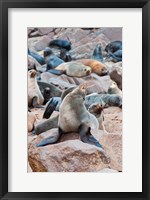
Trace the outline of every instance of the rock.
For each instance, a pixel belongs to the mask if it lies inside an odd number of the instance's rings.
[[[121,65],[122,67],[122,62],[117,62],[119,63],[114,64],[110,70],[109,73],[111,79],[117,83],[118,87],[122,90],[122,69]]]
[[[73,59],[76,60],[84,58],[92,58],[93,51],[95,48],[97,44],[101,44],[103,46],[107,46],[105,45],[109,42],[107,38],[102,34],[98,35],[97,37],[93,38],[93,36],[94,35],[92,35],[88,36],[82,40],[79,40],[75,45],[77,46],[74,46],[73,50],[70,51],[70,53]],[[91,36],[92,36],[92,38],[90,37]],[[86,48],[86,52],[85,50]]]
[[[56,130],[51,129],[51,131],[46,131],[48,132],[43,133],[33,140],[29,145],[28,153],[30,166],[31,166],[32,170],[38,172],[42,171],[55,172],[82,172],[99,171],[102,169],[107,168],[109,164],[108,165],[109,158],[103,150],[93,145],[91,145],[84,143],[79,140],[70,140],[63,142],[42,147],[37,148],[36,145],[38,143],[44,138],[54,134],[58,134]]]
[[[36,117],[32,112],[28,112],[28,132],[31,132],[32,131],[34,126],[34,122],[36,121]]]
[[[34,37],[46,35],[50,33],[55,29],[51,28],[45,27],[47,28],[37,28],[33,29],[35,30],[31,29],[33,31],[29,31],[28,33],[28,37]]]
[[[95,34],[102,33],[108,38],[110,42],[114,41],[118,41],[118,40],[122,41],[122,28],[116,28],[112,27],[114,28],[110,28],[106,27],[108,28],[102,28],[98,30],[97,31]]]
[[[101,77],[96,74],[92,73],[91,75],[81,78],[75,77],[70,77],[64,74],[60,76],[55,75],[48,72],[46,72],[41,74],[41,81],[48,83],[50,83],[54,85],[59,87],[59,88],[63,90],[68,88],[71,87],[77,86],[81,84],[86,81],[87,83],[87,94],[90,94],[94,92],[100,93],[103,92],[107,92],[108,88],[110,85],[112,81],[109,76],[103,76]]]
[[[107,132],[109,133],[122,134],[122,109],[118,107],[110,107],[106,109],[105,108],[103,112],[104,114],[104,126]]]
[[[106,151],[109,156],[110,156],[111,160],[110,165],[109,163],[109,168],[119,171],[122,171],[122,135],[114,134],[105,134],[101,137],[100,142]]]
[[[28,38],[28,48],[35,51],[41,51],[46,47],[47,47],[50,41],[50,37],[46,35],[44,36],[38,37]]]

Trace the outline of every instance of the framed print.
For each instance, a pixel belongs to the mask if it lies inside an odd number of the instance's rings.
[[[1,162],[1,191],[0,195],[1,199],[65,199],[80,199],[84,198],[93,199],[109,199],[113,198],[128,199],[149,199],[149,193],[148,188],[150,179],[148,170],[149,166],[149,128],[148,124],[149,118],[149,55],[149,16],[150,6],[149,1],[143,1],[139,0],[128,2],[124,0],[115,1],[56,1],[46,0],[42,2],[35,0],[6,1],[1,1],[1,60],[1,121],[1,152],[0,156]]]

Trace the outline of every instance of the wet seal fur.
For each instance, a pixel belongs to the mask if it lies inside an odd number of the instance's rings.
[[[49,44],[49,46],[57,46],[61,48],[63,48],[67,50],[70,50],[71,48],[71,42],[67,40],[55,39],[57,40],[52,40]]]
[[[114,41],[110,43],[105,47],[105,50],[109,55],[110,56],[116,60],[118,61],[122,61],[122,41]]]
[[[43,104],[44,100],[43,96],[41,92],[37,83],[36,76],[36,72],[33,68],[32,70],[28,71],[28,106],[30,107],[34,106],[33,107],[39,108],[43,107],[41,105]]]
[[[60,65],[62,63],[64,63],[64,61],[57,56],[53,54],[52,50],[48,47],[47,46],[44,50],[43,54],[44,54],[45,63],[47,64],[46,72],[47,71],[51,69],[53,69]]]

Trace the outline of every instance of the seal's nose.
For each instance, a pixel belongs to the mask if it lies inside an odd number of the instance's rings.
[[[91,71],[89,70],[87,70],[86,75],[90,75]]]

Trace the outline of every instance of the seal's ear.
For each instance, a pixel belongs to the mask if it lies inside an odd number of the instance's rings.
[[[84,83],[79,86],[79,88],[82,92],[86,94],[87,84],[85,81]]]

